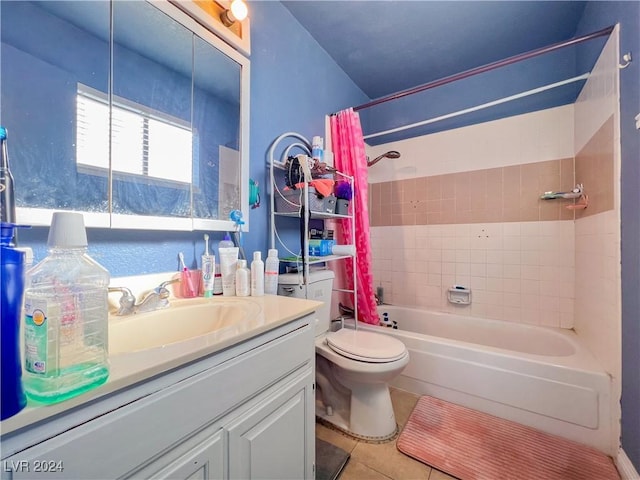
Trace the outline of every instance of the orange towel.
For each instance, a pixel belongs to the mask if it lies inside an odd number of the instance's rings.
[[[310,182],[309,181],[309,185],[315,188],[318,194],[322,195],[324,197],[328,196],[332,194],[335,181],[331,179],[317,179]],[[304,187],[304,183],[300,183],[296,184],[296,188],[300,188],[300,189]]]

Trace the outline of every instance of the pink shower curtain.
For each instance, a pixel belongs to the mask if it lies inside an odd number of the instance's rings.
[[[364,140],[359,115],[352,108],[342,111],[330,117],[332,149],[335,157],[335,166],[340,172],[354,177],[353,197],[355,204],[355,221],[357,260],[356,268],[358,312],[359,320],[367,323],[378,324],[379,320],[374,296],[372,271],[371,266],[371,253],[368,205],[368,186],[367,163]],[[352,222],[348,220],[341,220],[342,225],[337,234],[338,243],[345,244],[351,243]],[[348,289],[353,289],[353,281],[352,262],[338,262],[346,267],[345,281]]]

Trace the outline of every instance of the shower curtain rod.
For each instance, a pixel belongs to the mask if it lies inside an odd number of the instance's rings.
[[[504,66],[557,50],[565,47],[575,45],[592,39],[611,34],[615,26],[611,26],[601,30],[543,47],[487,64],[430,82],[383,97],[379,98],[358,106],[352,107],[355,112],[410,95],[443,85]]]
[[[480,110],[518,99],[522,98],[575,82],[589,79],[589,72],[581,75],[533,89],[496,100],[472,107],[433,118],[418,122],[363,136],[365,140],[398,132],[417,127],[426,125],[440,121]]]

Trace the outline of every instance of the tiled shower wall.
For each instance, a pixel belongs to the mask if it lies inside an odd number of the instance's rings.
[[[573,328],[576,291],[575,261],[576,249],[574,219],[609,211],[613,208],[612,119],[608,120],[593,136],[577,157],[578,164],[574,167],[574,157],[541,160],[533,162],[371,183],[369,200],[375,285],[383,287],[386,302],[531,324]],[[571,112],[564,139],[559,137],[556,152],[566,152],[566,142],[573,143],[573,107],[569,106],[491,123],[496,130],[510,130],[511,121],[535,135],[541,131],[534,126],[543,119],[557,127],[567,122],[566,110]],[[592,202],[587,210],[566,209],[575,204],[575,200],[540,200],[540,194],[546,191],[568,191],[577,183],[584,183]],[[447,291],[453,284],[472,288],[472,304],[468,306],[452,305],[447,300]],[[434,156],[438,153],[445,154],[448,143],[431,139],[436,135],[422,137],[424,144],[421,150]],[[474,137],[473,127],[466,127],[446,134],[454,144],[464,143],[466,136]],[[415,146],[398,143],[382,147],[401,151],[407,162]],[[488,158],[473,157],[477,166],[502,162],[498,154]],[[551,155],[555,149],[547,143],[543,154]],[[444,151],[434,153],[434,143]],[[406,172],[406,167],[399,165],[397,170]],[[498,143],[494,152],[501,151]]]
[[[402,157],[396,160],[383,160],[370,170],[370,205],[373,269],[376,286],[384,287],[385,301],[510,321],[571,328],[573,324],[575,289],[574,211],[563,208],[574,202],[567,200],[542,201],[538,198],[545,191],[571,189],[574,185],[573,134],[573,105],[543,111],[421,137],[376,147],[370,154],[375,155],[390,149],[401,151]],[[453,284],[472,288],[472,304],[468,306],[451,305],[447,300],[447,291]]]
[[[575,224],[575,290],[574,327],[578,336],[611,376],[612,382],[611,406],[612,452],[619,447],[620,422],[621,368],[621,265],[620,242],[620,163],[619,76],[618,62],[619,55],[618,34],[616,29],[602,51],[589,79],[575,103],[575,125],[576,177],[584,178],[585,188],[589,194],[590,206],[582,212],[577,212]]]
[[[371,184],[369,209],[372,226],[425,225],[496,222],[573,220],[574,212],[563,207],[574,202],[565,200],[539,201],[540,193],[547,191],[570,191],[574,186],[574,160],[572,157],[533,163],[406,179]]]
[[[408,305],[517,322],[570,328],[573,322],[574,274],[574,233],[573,222],[550,221],[546,222],[525,222],[371,227],[371,234],[375,283],[384,288],[385,301],[395,304]],[[447,289],[453,285],[463,285],[472,288],[472,304],[468,306],[451,305],[447,300]]]

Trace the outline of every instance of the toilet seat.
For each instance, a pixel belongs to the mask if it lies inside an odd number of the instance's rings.
[[[327,334],[326,339],[327,345],[335,352],[345,357],[362,362],[377,363],[386,363],[398,360],[406,356],[407,352],[405,345],[400,341],[390,336],[366,331],[359,331],[343,328],[343,329]]]

